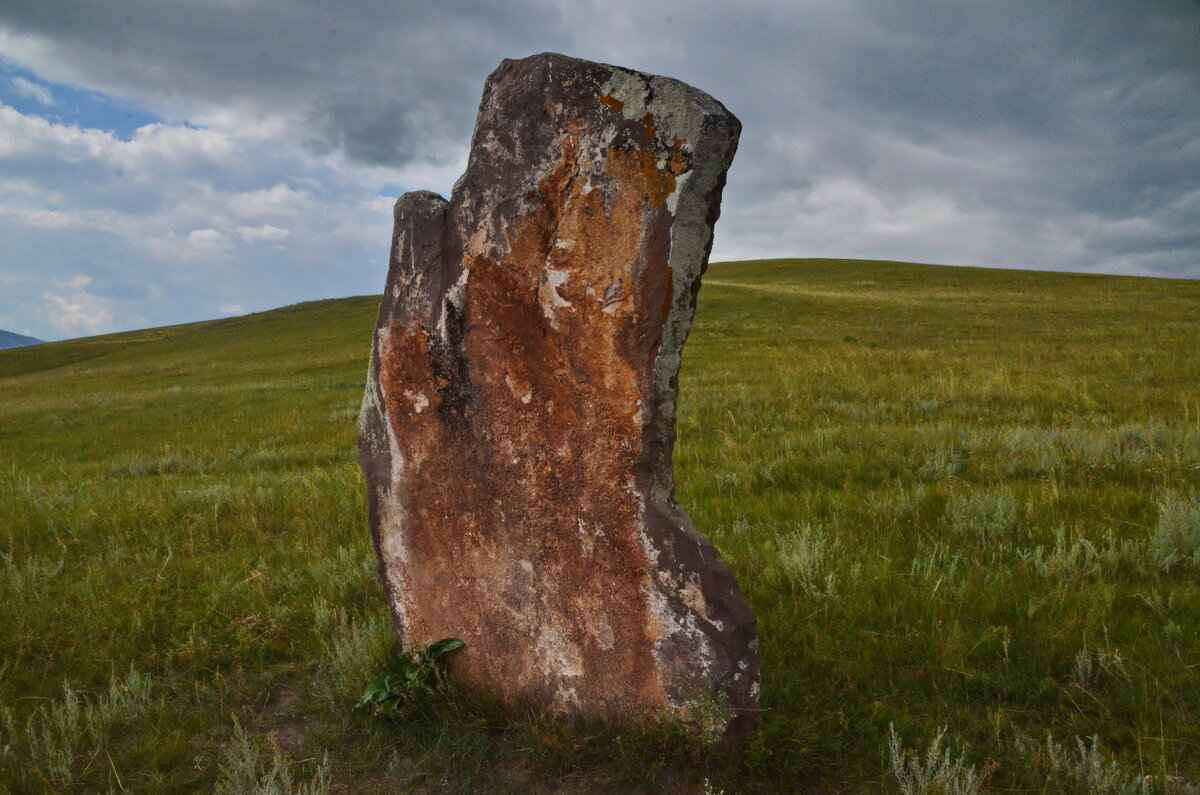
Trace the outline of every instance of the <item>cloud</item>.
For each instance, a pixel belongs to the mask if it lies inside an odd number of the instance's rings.
[[[212,228],[194,230],[188,233],[186,240],[191,249],[190,255],[209,255],[222,256],[228,254],[232,250],[233,244],[224,234]]]
[[[92,278],[81,273],[56,282],[57,291],[47,291],[42,295],[44,316],[51,327],[64,335],[95,334],[107,329],[117,317],[117,302],[88,292],[87,288],[92,282]]]
[[[257,227],[239,226],[236,231],[243,241],[250,243],[264,242],[273,243],[282,243],[290,234],[289,230],[265,224]]]
[[[283,183],[279,183],[267,188],[239,192],[229,197],[229,207],[234,212],[249,218],[295,216],[313,205],[312,199],[308,191]]]
[[[0,3],[0,54],[41,81],[102,92],[163,119],[122,136],[0,106],[0,230],[8,246],[0,265],[43,280],[11,301],[31,313],[48,281],[87,266],[100,283],[153,285],[162,291],[164,306],[139,305],[144,316],[174,322],[234,301],[258,309],[289,300],[378,290],[383,281],[391,199],[404,189],[429,188],[446,194],[463,168],[483,78],[502,60],[549,49],[679,77],[710,92],[743,119],[744,134],[725,193],[713,257],[839,256],[1200,277],[1200,62],[1200,14],[1192,0],[1148,4],[1101,0],[1086,9],[1038,2],[947,4],[935,0],[727,3],[527,0],[389,4],[351,0],[330,7],[299,0],[172,4],[127,0],[120,7],[47,1]]]
[[[228,304],[223,304],[219,307],[219,311],[223,314],[230,315],[240,315],[245,314],[246,310],[241,304],[232,303]]]
[[[50,90],[46,87],[28,80],[22,77],[18,76],[11,79],[12,88],[18,95],[34,101],[44,106],[52,106],[56,104],[54,97]]]
[[[0,147],[5,153],[0,182],[0,272],[20,274],[24,281],[4,291],[2,308],[44,337],[114,331],[145,322],[162,324],[206,318],[214,305],[239,304],[261,309],[306,299],[378,291],[389,239],[390,202],[377,203],[378,178],[372,168],[332,165],[297,145],[241,138],[209,130],[148,124],[124,140],[108,132],[58,123],[0,105]],[[95,282],[66,289],[66,281],[81,273],[91,274]]]

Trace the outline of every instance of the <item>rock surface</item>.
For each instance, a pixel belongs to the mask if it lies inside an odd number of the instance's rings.
[[[454,675],[469,686],[487,689],[512,706],[531,703],[618,721],[671,714],[726,742],[745,736],[757,705],[758,661],[755,620],[724,561],[675,501],[672,465],[677,375],[741,123],[716,100],[678,81],[549,53],[504,63],[487,80],[467,168],[448,201],[430,192],[408,193],[397,202],[389,272],[378,319],[359,429],[360,456],[368,486],[370,521],[397,634],[403,646],[454,636],[467,643],[450,661]]]

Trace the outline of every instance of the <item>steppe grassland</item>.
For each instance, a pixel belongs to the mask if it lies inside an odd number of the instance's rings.
[[[691,757],[669,737],[596,731],[574,738],[536,714],[505,726],[486,708],[452,700],[401,724],[376,721],[351,707],[389,655],[388,617],[374,573],[353,432],[377,298],[319,302],[248,317],[0,353],[0,668],[0,783],[13,789],[318,790],[365,781],[380,789],[528,791],[530,781],[563,789],[675,787],[781,792],[805,786],[839,790],[1160,792],[1200,774],[1200,389],[1200,283],[847,261],[794,260],[714,265],[707,277],[681,380],[677,474],[680,500],[727,557],[759,618],[764,653],[762,726],[741,769]]]

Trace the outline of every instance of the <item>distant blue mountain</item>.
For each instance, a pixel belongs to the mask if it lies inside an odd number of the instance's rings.
[[[0,330],[0,349],[14,348],[41,343],[43,340],[30,337],[3,330]]]

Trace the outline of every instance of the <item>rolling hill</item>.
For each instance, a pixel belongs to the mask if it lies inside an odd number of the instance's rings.
[[[728,560],[758,618],[763,650],[762,723],[741,765],[693,749],[668,727],[639,731],[596,725],[568,732],[551,713],[500,716],[485,703],[454,694],[415,699],[398,718],[382,718],[354,708],[365,687],[390,661],[391,630],[368,533],[354,431],[378,297],[313,302],[248,316],[0,351],[0,721],[0,790],[279,791],[290,785],[358,792],[879,792],[928,773],[933,791],[1164,792],[1200,777],[1200,349],[1200,282],[839,260],[776,260],[711,266],[681,373],[676,462],[679,499]]]

